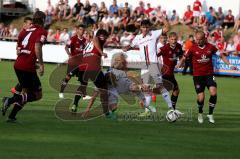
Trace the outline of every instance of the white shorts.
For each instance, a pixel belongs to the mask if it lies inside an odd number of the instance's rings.
[[[193,11],[193,17],[199,17],[201,13],[200,11]]]
[[[153,63],[155,64],[150,64],[148,67],[148,69],[143,69],[141,70],[141,74],[142,82],[145,84],[157,84],[162,83],[162,77],[161,68],[159,64]],[[150,80],[152,79],[153,81]]]

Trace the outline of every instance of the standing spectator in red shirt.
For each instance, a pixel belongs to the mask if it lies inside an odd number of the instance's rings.
[[[233,15],[232,14],[232,10],[230,10],[232,9],[228,10],[228,14],[225,16],[224,23],[223,24],[224,28],[229,28],[234,26],[234,20],[235,20]]]
[[[222,38],[223,36],[223,31],[222,27],[218,25],[217,27],[216,25],[216,29],[212,32],[213,37],[214,35],[214,40],[215,42]]]
[[[193,23],[193,10],[192,12],[191,7],[189,4],[187,7],[187,11],[185,11],[183,18],[183,19],[182,23],[186,25],[189,25]]]
[[[196,0],[193,4],[193,12],[194,22],[198,22],[200,14],[202,10],[202,5],[200,1],[198,0]]]
[[[144,3],[145,2],[141,1],[139,2],[139,6],[135,8],[135,11],[137,11],[137,14],[138,16],[144,14],[145,12]]]

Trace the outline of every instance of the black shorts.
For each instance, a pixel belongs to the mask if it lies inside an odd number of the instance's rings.
[[[178,84],[176,80],[174,75],[163,75],[162,78],[164,79],[163,83],[166,83],[164,81],[170,82],[173,86],[173,91],[178,90],[179,89]]]
[[[73,76],[78,76],[79,71],[79,67],[77,66],[73,66],[67,65],[67,75],[72,77]]]
[[[215,81],[215,77],[213,75],[210,75],[206,76],[194,76],[193,78],[195,89],[197,94],[201,93],[205,91],[205,87],[207,87],[209,90],[209,87],[217,87],[217,85]]]
[[[16,69],[15,68],[15,72],[17,76],[19,82],[22,88],[25,88],[29,90],[30,91],[40,91],[42,90],[41,83],[38,77],[36,72],[29,72]]]

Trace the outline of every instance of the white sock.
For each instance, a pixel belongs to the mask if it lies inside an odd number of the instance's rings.
[[[145,105],[144,103],[145,108],[145,112],[148,112],[149,110],[149,109],[145,107],[148,107],[150,105],[151,101],[151,99],[152,99],[150,95],[145,95]]]
[[[172,103],[169,92],[168,92],[165,88],[161,90],[162,96],[165,101],[167,104],[169,109],[172,109]]]

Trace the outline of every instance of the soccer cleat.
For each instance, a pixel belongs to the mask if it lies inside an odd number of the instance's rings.
[[[113,120],[117,120],[117,115],[113,112],[108,112],[110,113],[106,115],[106,118],[109,119]]]
[[[5,121],[8,123],[16,123],[17,119],[15,118],[9,118]]]
[[[156,112],[156,108],[153,106],[150,105],[145,108],[145,112],[150,112],[155,113]]]
[[[184,115],[185,114],[176,109],[174,112],[175,112],[178,118]]]
[[[203,114],[201,113],[199,113],[198,116],[198,121],[201,125],[204,121],[203,118]]]
[[[76,105],[72,105],[71,110],[72,113],[76,113],[77,111],[77,106]]]
[[[207,115],[208,118],[210,123],[214,124],[215,122],[213,115]]]
[[[4,116],[5,116],[7,110],[10,106],[9,102],[9,98],[7,97],[3,97],[2,101],[3,103],[3,105],[1,109],[3,117]]]
[[[62,99],[64,98],[64,93],[59,93],[59,98]]]
[[[144,112],[139,114],[139,117],[148,117],[152,114],[148,111],[146,111]]]
[[[89,100],[93,97],[86,95],[87,96],[83,97],[83,100]]]

